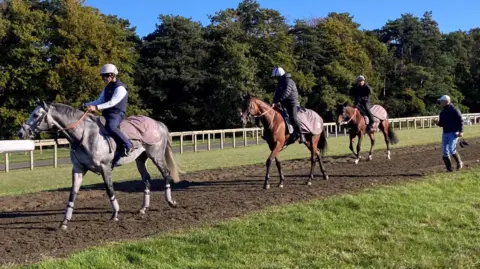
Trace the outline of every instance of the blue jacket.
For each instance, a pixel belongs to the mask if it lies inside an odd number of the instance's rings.
[[[126,113],[128,101],[128,92],[127,94],[119,103],[112,107],[104,110],[102,112],[103,115],[111,114]],[[128,89],[126,85],[119,80],[115,81],[117,82],[112,82],[107,85],[105,89],[104,101],[107,102],[113,97],[114,92],[117,87],[122,86],[128,91]]]
[[[446,133],[459,132],[463,132],[463,119],[460,111],[455,107],[451,104],[445,106],[441,112],[440,111],[438,126],[443,127],[443,132]]]

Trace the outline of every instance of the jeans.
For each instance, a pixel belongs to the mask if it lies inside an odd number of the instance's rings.
[[[108,114],[104,115],[106,122],[105,126],[107,130],[112,137],[115,141],[117,145],[117,147],[122,146],[126,148],[124,149],[129,149],[133,147],[132,143],[130,141],[123,133],[119,128],[119,126],[124,116],[124,113],[119,114],[115,114],[111,113],[113,114]]]
[[[457,143],[458,139],[458,134],[455,132],[451,132],[447,133],[443,133],[442,136],[442,151],[443,157],[448,157],[457,153],[456,150]]]

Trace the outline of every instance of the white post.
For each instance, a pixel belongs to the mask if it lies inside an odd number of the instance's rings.
[[[236,148],[236,141],[235,136],[235,132],[232,132],[233,138],[233,143],[232,141],[233,145],[233,148]]]
[[[210,135],[208,132],[207,137],[207,141],[208,145],[207,146],[209,152],[211,149],[211,144]]]
[[[5,153],[5,172],[8,173],[9,171],[9,153]]]
[[[220,148],[223,149],[224,149],[224,143],[225,133],[222,131],[220,134]]]
[[[248,138],[247,133],[244,129],[243,133],[244,141],[244,146],[246,147],[248,144]]]
[[[184,144],[183,139],[183,134],[181,134],[180,137],[180,152],[182,155],[184,151],[183,144]]]
[[[57,168],[58,165],[57,160],[58,162],[57,157],[57,145],[58,144],[54,143],[54,168]]]
[[[34,168],[34,151],[30,151],[30,170],[33,170]]]
[[[194,142],[194,152],[197,152],[197,136],[195,132],[193,136],[194,140],[193,138]]]

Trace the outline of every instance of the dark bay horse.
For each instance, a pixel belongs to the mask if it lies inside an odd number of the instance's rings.
[[[31,138],[42,132],[63,132],[71,145],[70,154],[72,165],[72,185],[69,198],[67,203],[61,228],[65,230],[73,214],[74,202],[82,183],[83,177],[87,171],[91,171],[102,176],[112,208],[112,220],[118,221],[119,205],[114,193],[111,164],[116,146],[112,139],[102,135],[98,117],[66,105],[57,103],[49,104],[39,100],[38,105],[20,129],[18,134],[21,139]],[[163,124],[146,117],[152,128],[147,131],[153,133],[158,137],[153,144],[147,144],[137,140],[132,140],[135,149],[128,157],[121,158],[119,164],[125,164],[135,160],[139,172],[145,185],[143,204],[140,213],[144,214],[150,203],[150,176],[146,167],[146,161],[150,158],[153,163],[159,170],[165,179],[165,198],[171,207],[175,207],[176,203],[171,196],[170,182],[179,182],[178,171],[171,145],[168,128]]]
[[[366,117],[361,114],[360,110],[355,107],[348,105],[348,102],[343,104],[338,104],[336,111],[338,118],[337,124],[339,125],[346,120],[346,124],[349,129],[350,144],[349,147],[355,157],[355,164],[358,164],[360,157],[361,144],[366,131],[367,121]],[[382,107],[378,105],[374,105],[371,109],[373,115],[375,119],[375,122],[372,129],[368,133],[369,138],[370,136],[371,145],[369,153],[368,160],[372,160],[373,148],[375,144],[375,131],[379,130],[383,133],[387,149],[387,159],[391,159],[390,144],[395,144],[399,142],[399,140],[396,135],[390,127],[386,110]],[[357,152],[354,151],[353,144],[355,140],[355,137],[358,137],[357,148]]]
[[[249,95],[245,95],[243,106],[241,113],[243,123],[246,124],[248,117],[260,118],[262,123],[265,128],[265,137],[271,151],[266,163],[266,174],[263,189],[270,189],[269,181],[270,177],[271,164],[275,159],[280,178],[279,187],[283,188],[284,182],[284,178],[279,157],[280,151],[286,146],[289,136],[285,122],[280,110],[276,107],[274,108],[257,98]],[[326,136],[324,131],[322,118],[314,112],[310,111],[316,115],[319,133],[315,134],[310,133],[306,134],[306,140],[305,144],[311,153],[311,167],[307,185],[311,185],[311,181],[314,177],[315,160],[318,160],[324,180],[329,179],[322,160],[322,156],[325,152],[327,145]]]

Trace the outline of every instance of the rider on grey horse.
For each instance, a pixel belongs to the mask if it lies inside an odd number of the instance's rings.
[[[101,110],[106,122],[105,127],[109,134],[115,141],[117,146],[117,150],[114,158],[112,161],[112,168],[116,166],[118,161],[122,157],[127,156],[133,151],[133,146],[131,142],[123,133],[119,128],[119,126],[125,115],[128,103],[128,97],[127,86],[118,79],[117,80],[118,71],[115,65],[111,64],[106,64],[101,68],[100,73],[106,85],[100,96],[97,100],[84,104],[86,106],[92,111]]]
[[[272,72],[272,77],[278,77],[278,82],[277,89],[274,96],[272,107],[274,107],[276,103],[280,102],[283,108],[285,108],[288,113],[295,131],[290,138],[290,142],[294,142],[299,135],[299,143],[305,143],[305,139],[304,135],[301,131],[297,113],[297,108],[300,104],[298,98],[298,91],[295,83],[291,77],[291,73],[287,73],[280,67],[276,67]]]
[[[357,77],[355,85],[352,86],[350,90],[350,95],[354,97],[354,104],[360,111],[364,115],[368,117],[369,121],[366,132],[370,132],[374,123],[374,118],[370,110],[371,105],[370,102],[372,91],[371,87],[365,82],[365,77],[361,75]]]

